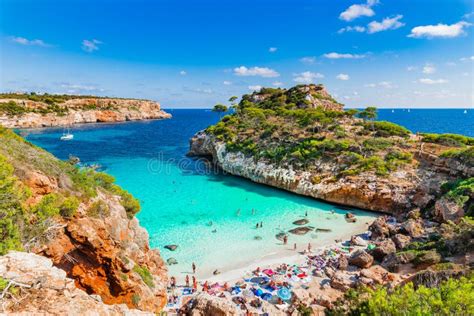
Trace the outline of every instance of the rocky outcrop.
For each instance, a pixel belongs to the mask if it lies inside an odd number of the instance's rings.
[[[67,272],[68,277],[74,279],[77,287],[91,294],[99,295],[104,303],[111,304],[125,304],[132,308],[153,312],[161,311],[166,303],[167,272],[166,267],[157,250],[150,249],[148,242],[148,234],[139,224],[137,218],[129,219],[123,207],[117,198],[100,194],[99,199],[105,203],[109,211],[109,215],[99,219],[89,216],[85,213],[81,214],[58,228],[49,242],[34,251],[52,259],[54,265]]]
[[[205,316],[209,315],[218,316],[229,316],[240,315],[239,311],[237,310],[236,305],[229,300],[222,298],[215,297],[203,292],[194,297],[188,308],[186,315],[195,316]]]
[[[387,177],[382,177],[371,174],[362,174],[334,180],[333,172],[338,166],[336,161],[329,161],[321,162],[317,167],[318,172],[296,169],[291,166],[275,164],[269,161],[257,160],[240,152],[231,152],[226,150],[226,145],[205,132],[201,131],[190,140],[190,147],[189,156],[199,156],[210,157],[224,171],[231,174],[244,177],[256,182],[265,184],[296,193],[339,204],[371,210],[385,212],[393,214],[400,214],[417,207],[425,207],[431,203],[439,193],[439,184],[451,180],[451,174],[437,171],[430,166],[422,167],[415,167],[391,173]],[[314,182],[315,177],[327,178],[327,181]],[[470,175],[470,169],[462,169],[466,176]]]
[[[0,277],[5,281],[6,286],[2,293],[0,309],[1,313],[41,314],[56,315],[83,315],[92,313],[96,315],[152,315],[152,314],[129,308],[123,304],[112,305],[104,304],[99,296],[92,296],[75,286],[74,281],[66,276],[65,270],[54,267],[50,259],[30,253],[12,251],[0,258]]]
[[[48,104],[41,102],[19,99],[0,99],[0,103],[6,103],[12,101],[26,109],[24,114],[11,116],[4,113],[0,113],[0,125],[9,128],[33,128],[59,126],[65,126],[73,124],[92,123],[106,123],[153,119],[163,119],[170,118],[171,115],[162,110],[159,103],[153,101],[130,99],[106,98],[91,98],[74,98],[57,105],[61,112],[55,112],[47,111]]]

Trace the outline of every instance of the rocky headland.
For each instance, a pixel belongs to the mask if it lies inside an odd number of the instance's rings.
[[[414,135],[404,128],[395,124],[359,118],[354,110],[345,111],[320,85],[295,86],[291,89],[265,89],[243,97],[234,114],[226,116],[217,124],[198,133],[191,139],[189,155],[208,157],[225,172],[247,178],[254,181],[334,203],[393,214],[402,214],[414,208],[424,208],[431,205],[440,193],[442,183],[474,176],[473,139],[459,135]]]
[[[162,110],[158,102],[146,100],[114,98],[87,96],[57,95],[15,94],[0,94],[0,125],[10,128],[34,128],[60,126],[66,126],[74,124],[93,123],[108,123],[141,120],[156,119],[164,119],[171,118],[171,115]]]
[[[72,162],[63,162],[37,147],[29,143],[11,131],[0,127],[0,230],[1,234],[0,255],[0,274],[1,312],[62,314],[67,311],[71,313],[127,314],[132,310],[156,313],[162,310],[166,303],[167,269],[157,250],[150,249],[147,232],[141,227],[134,216],[140,207],[138,201],[114,183],[114,178],[87,168],[79,168]],[[120,304],[114,307],[110,304]]]

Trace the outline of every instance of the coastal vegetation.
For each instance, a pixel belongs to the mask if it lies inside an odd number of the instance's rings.
[[[411,282],[403,286],[390,290],[385,287],[378,287],[374,289],[367,287],[362,288],[358,290],[349,290],[345,295],[344,299],[338,307],[333,310],[328,312],[329,315],[462,315],[468,311],[474,310],[474,273],[458,279],[451,278],[441,283],[439,287],[414,286]]]
[[[114,184],[114,178],[106,174],[98,172],[88,168],[81,168],[58,160],[48,153],[26,141],[10,130],[0,127],[0,241],[0,254],[4,254],[10,250],[19,250],[30,247],[32,241],[39,241],[43,235],[58,219],[74,217],[79,205],[82,204],[92,212],[98,215],[103,213],[96,210],[98,201],[93,201],[97,196],[98,192],[118,196],[130,219],[141,209],[139,203],[131,194]],[[45,194],[39,195],[31,188],[24,185],[20,178],[43,177],[43,174],[61,180],[61,189]],[[15,174],[14,170],[23,170]],[[52,182],[50,186],[56,186]]]
[[[234,111],[224,117],[216,124],[207,128],[206,132],[225,144],[228,152],[241,153],[257,161],[262,160],[309,171],[315,170],[320,162],[335,161],[334,177],[338,178],[358,175],[362,173],[373,173],[379,176],[387,176],[394,171],[411,168],[418,163],[413,157],[420,151],[419,143],[424,142],[440,147],[441,157],[458,159],[469,163],[473,162],[474,138],[453,134],[421,134],[418,138],[404,127],[394,123],[385,121],[377,121],[377,108],[369,107],[361,111],[352,109],[344,111],[341,104],[334,100],[321,85],[299,85],[287,90],[279,88],[264,88],[257,92],[242,96],[241,101],[233,107]]]

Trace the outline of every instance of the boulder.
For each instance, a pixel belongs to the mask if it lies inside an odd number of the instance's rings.
[[[210,295],[204,292],[203,292],[196,295],[188,307],[187,315],[194,316],[204,316],[208,315],[219,316],[226,316],[239,315],[239,311],[237,310],[237,306],[230,300]]]
[[[369,230],[372,233],[371,238],[372,239],[384,238],[389,237],[390,233],[390,231],[387,223],[385,217],[379,217],[369,226]]]
[[[304,235],[313,230],[312,228],[305,226],[301,227],[299,227],[289,230],[290,233],[297,235]]]
[[[354,265],[361,268],[367,268],[371,266],[373,264],[374,258],[364,250],[356,250],[351,256],[349,260],[349,264]]]
[[[445,281],[452,278],[458,278],[465,275],[469,274],[469,270],[464,267],[460,265],[449,263],[445,264],[444,263],[435,265],[426,270],[421,271],[409,278],[406,282],[413,282],[416,289],[421,285],[426,287],[433,288],[439,287],[440,284]]]
[[[411,219],[409,219],[402,224],[402,228],[410,237],[414,238],[419,237],[423,235],[424,231],[422,224],[418,221]]]
[[[360,276],[363,277],[367,278],[372,280],[374,284],[383,284],[387,282],[390,278],[389,277],[390,273],[385,269],[379,265],[375,265],[367,269],[364,269],[360,271]]]
[[[416,253],[413,251],[403,251],[405,252],[396,253],[392,253],[386,256],[382,262],[381,264],[382,266],[390,271],[395,272],[399,272],[400,268],[401,265],[409,263],[413,261],[416,257]]]
[[[430,250],[426,251],[423,251],[419,253],[418,254],[413,262],[416,267],[419,268],[423,269],[440,262],[442,258],[441,255],[434,250]]]
[[[173,245],[166,245],[163,247],[171,251],[175,251],[177,249],[178,245],[177,245],[171,244]]]
[[[301,219],[294,221],[293,224],[296,225],[305,225],[309,223],[309,220],[305,219]]]
[[[336,272],[332,277],[330,283],[330,284],[332,288],[340,290],[344,292],[355,286],[357,280],[356,280],[355,276],[351,275],[348,274],[342,271],[336,271]]]
[[[338,269],[341,270],[347,270],[349,263],[347,257],[343,254],[341,254],[338,259]]]
[[[396,235],[392,237],[392,239],[398,249],[400,249],[400,250],[404,248],[410,243],[411,239],[411,237],[406,235],[400,234],[396,234]]]
[[[396,252],[396,246],[394,242],[390,239],[386,239],[377,244],[377,245],[375,249],[373,249],[372,254],[376,260],[377,260],[381,261],[388,254]]]
[[[362,238],[359,236],[354,235],[354,236],[351,237],[350,243],[351,245],[360,246],[364,247],[367,246],[367,241]]]
[[[464,215],[464,211],[463,207],[458,205],[456,202],[448,200],[447,198],[442,198],[435,202],[434,213],[434,218],[440,222],[445,222],[450,221],[458,223]]]

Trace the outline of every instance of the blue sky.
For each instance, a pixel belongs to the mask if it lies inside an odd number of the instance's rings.
[[[376,106],[381,107],[474,107],[474,9],[472,0],[293,0],[213,1],[75,0],[1,0],[0,38],[0,90],[87,94],[156,99],[165,107],[210,107],[232,95],[247,93],[262,86],[289,87],[299,83],[323,83],[338,100],[350,107]]]

